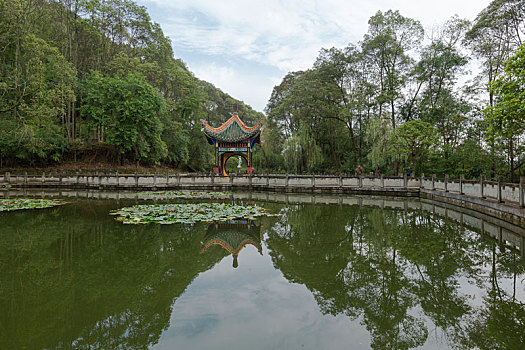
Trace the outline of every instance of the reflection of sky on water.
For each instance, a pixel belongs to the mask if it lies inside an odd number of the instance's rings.
[[[360,318],[353,320],[343,315],[323,315],[313,295],[304,285],[291,283],[285,279],[280,271],[274,267],[265,244],[263,242],[263,257],[260,256],[255,247],[247,246],[239,256],[239,268],[232,269],[232,256],[228,255],[212,269],[200,274],[179,298],[174,303],[169,326],[163,333],[158,342],[152,349],[251,349],[370,349],[370,335]],[[416,317],[423,317],[429,333],[423,349],[450,349],[446,335],[427,318],[418,304],[407,313]],[[458,277],[459,288],[473,306],[481,306],[486,295],[484,291],[475,286],[475,282],[465,277]],[[518,280],[517,300],[525,300],[525,282]],[[512,279],[501,278],[499,282],[502,289],[510,292],[512,288]]]
[[[231,268],[232,256],[228,255],[212,269],[199,275],[180,298],[174,304],[169,326],[153,349],[157,350],[168,349],[345,349],[370,349],[370,335],[361,319],[353,320],[343,315],[334,316],[322,314],[311,292],[304,285],[289,283],[273,265],[264,243],[262,258],[253,246],[246,247],[239,256],[240,263],[237,269]],[[450,349],[446,335],[426,317],[425,323],[430,332],[423,349]],[[482,305],[485,293],[475,286],[474,282],[465,277],[459,277],[460,289],[464,295],[469,296],[470,303],[476,307]],[[501,277],[500,286],[503,290],[511,291],[513,281]],[[525,293],[525,283],[518,280],[517,299],[522,300]],[[408,313],[416,317],[425,316],[420,306],[415,306]]]
[[[352,321],[344,316],[322,315],[312,294],[304,285],[290,284],[273,265],[265,247],[262,258],[254,247],[246,247],[239,256],[240,265],[236,270],[231,267],[231,256],[226,257],[212,269],[199,275],[174,305],[169,327],[162,335],[158,343],[153,349],[300,349],[347,349],[350,343],[354,349],[369,349],[369,334],[358,320]]]

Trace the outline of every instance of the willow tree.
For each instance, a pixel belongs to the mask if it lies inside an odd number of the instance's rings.
[[[321,148],[317,144],[311,132],[306,126],[302,126],[299,130],[299,132],[286,141],[283,151],[285,165],[288,171],[291,171],[296,174],[315,171],[317,166],[321,163],[322,159]]]

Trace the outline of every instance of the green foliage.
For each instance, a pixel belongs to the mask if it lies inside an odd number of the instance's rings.
[[[209,84],[196,79],[182,62],[174,58],[170,41],[163,33],[159,25],[152,22],[145,8],[130,0],[86,1],[17,1],[0,1],[0,97],[0,167],[46,163],[70,158],[79,149],[114,148],[108,155],[108,161],[132,162],[138,160],[151,164],[162,162],[171,166],[202,170],[207,169],[212,156],[199,127],[199,118],[215,122],[223,122],[236,102],[239,106],[239,112],[248,122],[262,118],[260,114]]]
[[[493,0],[471,23],[455,16],[429,34],[429,44],[421,45],[425,33],[420,23],[393,10],[379,11],[369,19],[367,32],[359,43],[340,48],[322,48],[311,69],[288,73],[273,90],[264,115],[193,75],[182,61],[174,58],[170,41],[143,7],[130,0],[46,1],[0,1],[0,166],[43,165],[76,158],[77,150],[105,149],[109,162],[160,164],[197,171],[209,171],[214,163],[214,154],[201,133],[200,118],[217,127],[228,118],[235,104],[239,104],[239,115],[249,125],[263,118],[266,129],[262,136],[263,145],[254,152],[254,167],[267,171],[280,171],[337,173],[352,172],[359,164],[367,171],[379,170],[389,174],[397,174],[399,162],[417,163],[418,171],[455,174],[490,175],[509,174],[511,181],[524,164],[522,75],[524,50],[520,45],[525,29],[525,13],[519,0]],[[435,146],[425,151],[398,147],[392,134],[401,124],[414,120],[431,124],[435,135]],[[482,62],[482,74],[461,86],[457,85],[472,53]],[[490,86],[488,101],[483,101],[487,82]]]
[[[422,46],[423,30],[419,22],[403,16],[397,11],[378,12],[370,18],[368,31],[358,45],[349,44],[345,49],[322,49],[310,70],[287,73],[279,85],[275,86],[267,106],[268,124],[276,131],[272,138],[276,144],[296,146],[280,150],[289,171],[352,172],[360,164],[365,171],[379,171],[389,174],[397,174],[399,165],[417,168],[417,172],[457,175],[477,176],[484,174],[490,177],[509,171],[511,181],[515,170],[523,166],[523,127],[519,109],[514,116],[506,112],[512,101],[489,110],[492,122],[488,130],[481,113],[486,103],[480,93],[479,77],[461,87],[458,82],[468,63],[469,56],[460,45],[466,37],[472,39],[469,47],[482,57],[488,47],[482,48],[484,40],[498,47],[497,55],[509,55],[509,46],[501,41],[516,41],[523,29],[523,12],[514,0],[494,1],[478,18],[473,28],[468,21],[454,17],[432,31],[429,44]],[[310,170],[299,166],[300,154],[290,151],[298,148],[302,126],[307,126],[311,136],[320,150],[320,162]],[[500,66],[499,57],[488,57],[492,81]],[[490,91],[489,106],[494,95],[502,95],[503,85],[498,81]],[[489,136],[497,126],[502,131],[502,126],[507,129],[496,138]],[[503,33],[501,23],[513,28],[511,32]],[[514,97],[514,107],[521,108],[519,97]],[[499,35],[494,41],[487,35]],[[516,80],[515,88],[524,83]],[[487,13],[497,16],[492,19]]]
[[[522,134],[525,130],[525,46],[523,44],[505,64],[504,72],[497,77],[491,84],[491,91],[495,94],[497,103],[492,107],[485,109],[485,115],[489,122],[489,132],[493,137],[497,136],[502,137],[511,137]]]
[[[138,160],[144,160],[155,162],[167,156],[167,146],[160,137],[162,130],[161,119],[165,112],[165,101],[160,93],[156,89],[146,82],[142,75],[129,73],[125,78],[117,78],[106,77],[97,72],[93,72],[86,78],[81,114],[90,121],[92,125],[99,126],[104,129],[104,139],[109,145],[114,145],[120,154],[130,153]]]
[[[321,161],[321,150],[312,136],[306,127],[301,127],[298,133],[295,135],[285,143],[283,153],[286,168],[289,172],[296,173],[310,172],[314,171]]]
[[[5,57],[15,58],[14,64],[4,64],[0,72],[2,83],[0,87],[0,93],[3,97],[0,102],[0,158],[14,158],[29,163],[36,159],[50,158],[58,160],[66,142],[66,138],[61,131],[61,122],[66,117],[68,105],[75,100],[74,86],[75,82],[75,69],[56,49],[43,40],[31,34],[20,35],[14,47],[7,42],[8,50]]]
[[[151,198],[160,199],[181,199],[179,198],[188,199],[199,199],[203,198],[210,199],[226,199],[230,197],[230,193],[224,192],[195,191],[154,191],[152,192],[142,192],[137,194],[138,197],[145,199],[153,199]]]
[[[399,159],[408,163],[415,172],[417,163],[420,167],[424,158],[429,152],[436,142],[435,131],[432,125],[426,122],[419,120],[410,120],[399,127],[394,131],[391,144],[393,151]]]
[[[385,118],[375,118],[370,121],[367,131],[366,140],[371,146],[369,153],[367,155],[367,159],[372,169],[380,169],[389,165],[393,158],[393,150],[391,145],[392,129],[390,122]]]

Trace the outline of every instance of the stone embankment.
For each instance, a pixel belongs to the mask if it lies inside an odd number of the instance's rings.
[[[523,177],[519,184],[504,183],[501,179],[497,181],[486,181],[483,177],[478,181],[457,179],[431,177],[351,176],[256,174],[249,176],[231,176],[227,178],[205,174],[153,174],[149,175],[121,174],[68,175],[44,174],[38,176],[5,173],[0,179],[0,187],[9,187],[13,188],[26,187],[102,189],[151,190],[195,188],[208,189],[223,189],[269,190],[283,192],[326,192],[421,197],[472,209],[525,227],[525,215],[524,202],[525,182]]]

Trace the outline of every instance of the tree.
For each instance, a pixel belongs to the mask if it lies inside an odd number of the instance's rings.
[[[499,74],[492,83],[490,88],[495,97],[496,104],[492,107],[489,106],[485,111],[485,115],[489,123],[489,130],[491,137],[502,137],[509,140],[512,143],[517,143],[523,135],[525,131],[525,45],[522,45],[506,63],[504,69],[503,73]],[[515,170],[522,166],[522,161],[515,165],[514,160],[514,147],[510,146],[510,172],[513,179]]]
[[[395,130],[392,139],[392,148],[399,159],[409,162],[410,163],[415,173],[417,163],[420,167],[423,159],[430,149],[435,143],[435,131],[431,124],[420,120],[410,120]]]
[[[421,25],[418,21],[403,16],[397,11],[390,10],[383,14],[380,10],[369,19],[369,31],[365,36],[362,44],[364,53],[374,63],[380,90],[376,100],[379,108],[378,115],[383,115],[383,107],[386,103],[390,108],[390,116],[393,130],[396,128],[396,120],[397,112],[396,103],[401,96],[401,92],[407,76],[412,64],[412,60],[408,54],[409,51],[417,47],[422,40],[424,31]],[[397,162],[394,158],[394,172],[397,176]]]
[[[392,128],[387,116],[386,118],[373,118],[368,125],[366,137],[367,142],[371,145],[369,153],[366,155],[372,169],[379,170],[391,164],[394,155],[391,142],[392,134]]]
[[[0,99],[0,159],[10,159],[13,164],[16,160],[31,163],[38,159],[50,158],[57,162],[66,144],[64,132],[68,104],[75,100],[74,85],[75,68],[52,46],[31,34],[22,34],[19,38],[15,38],[15,43],[7,41],[3,67],[0,71],[0,94],[4,97]]]
[[[152,22],[145,8],[130,0],[68,0],[46,1],[15,0],[0,2],[0,165],[27,165],[76,158],[77,150],[87,158],[102,153],[108,154],[106,161],[115,162],[114,153],[97,151],[109,148],[120,154],[152,163],[160,161],[172,166],[205,169],[211,152],[206,146],[199,128],[201,118],[223,122],[236,102],[239,106],[239,112],[248,119],[261,119],[260,114],[211,85],[196,79],[181,60],[174,58],[170,40],[164,34],[159,24]],[[153,115],[152,110],[162,105],[162,112],[155,118],[137,119],[134,114]],[[153,97],[151,87],[155,89],[156,98],[146,98],[142,106],[138,106],[140,92]],[[128,97],[136,100],[132,104],[136,110],[124,111]],[[120,101],[112,105],[119,111],[110,109],[110,97]],[[124,119],[135,125],[126,129]],[[93,77],[92,71],[100,72],[100,78]],[[132,146],[131,139],[141,127]],[[139,74],[142,78],[130,78],[134,74]],[[117,113],[122,120],[114,119]]]
[[[160,120],[165,112],[165,101],[157,90],[145,81],[144,77],[139,74],[129,74],[125,79],[119,78],[106,77],[97,72],[92,72],[85,82],[85,89],[81,114],[91,120],[91,124],[103,128],[103,140],[109,144],[115,146],[117,151],[121,156],[121,164],[126,153],[133,156],[136,161],[143,160],[151,162],[156,162],[167,155],[166,143],[160,138],[163,126]]]
[[[321,150],[311,133],[306,126],[302,126],[297,134],[293,136],[285,143],[283,152],[284,160],[287,170],[295,173],[312,172],[321,161]]]

